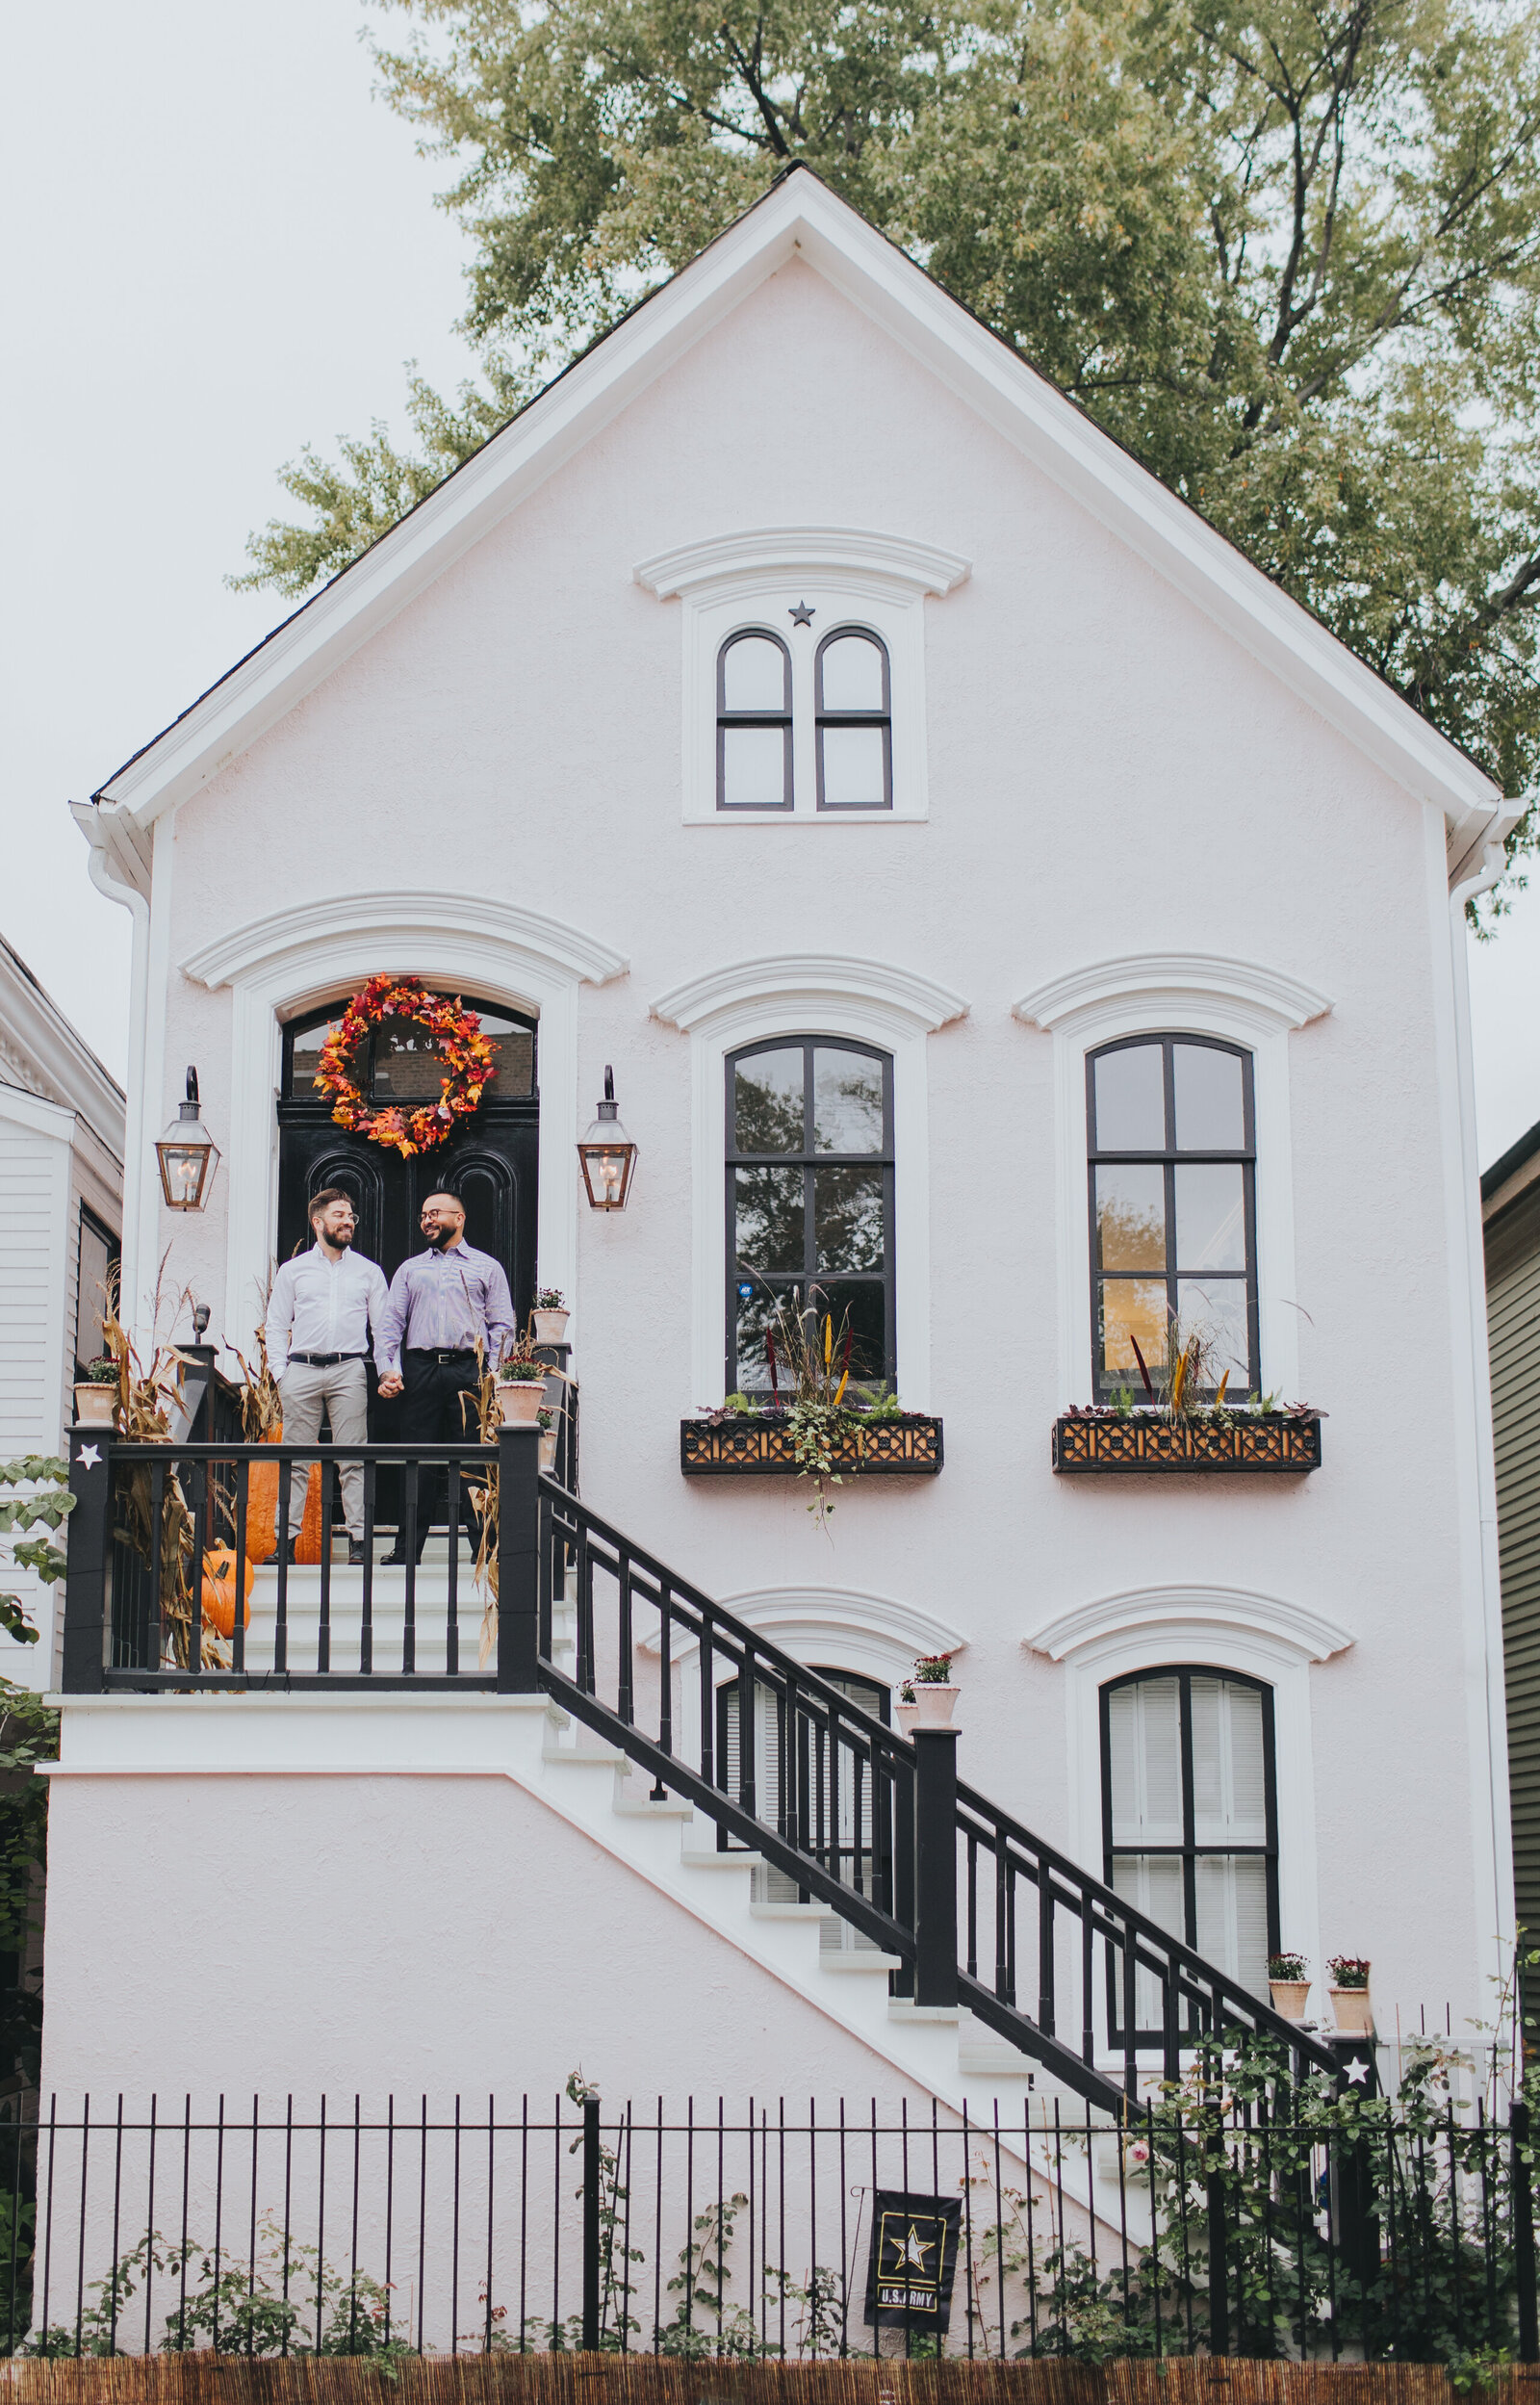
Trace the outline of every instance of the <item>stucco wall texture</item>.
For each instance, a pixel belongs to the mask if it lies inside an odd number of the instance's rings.
[[[167,909],[164,1118],[192,1059],[217,1134],[232,1074],[230,1001],[178,972],[197,945],[267,913],[368,887],[494,892],[588,931],[629,956],[629,974],[580,993],[579,1087],[545,1122],[579,1131],[611,1061],[642,1165],[624,1217],[580,1216],[576,1308],[586,1499],[709,1591],[839,1587],[934,1609],[964,1631],[962,1770],[1045,1835],[1101,1854],[1069,1807],[1065,1670],[1022,1642],[1051,1614],[1126,1590],[1194,1582],[1283,1598],[1341,1621],[1354,1642],[1309,1672],[1320,1925],[1283,1942],[1373,1957],[1379,2010],[1478,2012],[1498,1927],[1471,1533],[1478,1505],[1462,1429],[1444,1152],[1454,1103],[1441,823],[803,263],[779,272],[157,835],[156,910]],[[86,2042],[85,1962],[109,1963],[121,2041],[167,2009],[171,1961],[189,2060],[226,2072],[232,1999],[302,2017],[318,2058],[350,2081],[493,2050],[532,2085],[572,2064],[649,2086],[708,2029],[711,2084],[868,2082],[871,2075],[745,1965],[728,1971],[697,1930],[507,1795],[374,1785],[343,1816],[306,1782],[228,1792],[92,1781],[56,1791],[49,1919],[51,2049]],[[731,961],[789,950],[859,955],[926,973],[967,996],[968,1016],[929,1038],[932,1407],[945,1417],[946,1469],[935,1482],[846,1487],[822,1529],[789,1483],[685,1484],[678,1472],[678,1418],[706,1399],[690,1390],[691,1128],[688,1038],[648,1016],[654,996]],[[1068,1482],[1049,1474],[1060,1343],[1051,1038],[1010,1015],[1023,991],[1085,964],[1143,951],[1201,951],[1270,965],[1328,994],[1332,1012],[1289,1038],[1300,1391],[1327,1410],[1324,1469],[1306,1480]],[[863,526],[944,545],[973,562],[967,582],[925,609],[930,820],[684,826],[680,821],[680,613],[633,582],[633,564],[670,546],[741,528]],[[226,1184],[201,1219],[164,1228],[174,1285],[223,1295]]]

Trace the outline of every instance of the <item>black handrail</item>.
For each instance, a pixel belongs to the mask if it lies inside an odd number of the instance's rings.
[[[894,1986],[912,1993],[919,1947],[907,1821],[925,1808],[920,1748],[889,1728],[547,1478],[541,1478],[540,1681],[555,1701],[715,1823],[722,1842],[735,1838],[902,1962]],[[1338,2076],[1335,2055],[969,1786],[956,1784],[952,1841],[967,1867],[952,1914],[954,1938],[962,1906],[956,1995],[982,2021],[1093,2102],[1116,2112],[1138,2089],[1140,1978],[1159,1988],[1161,2068],[1170,2078],[1196,2039],[1240,2028],[1273,2039],[1296,2082],[1314,2071]],[[840,1875],[838,1844],[831,1866],[828,1831],[838,1832],[842,1755],[872,1831],[870,1847],[854,1847],[857,1883]],[[731,1793],[715,1748],[716,1671],[724,1662],[737,1684],[739,1793]],[[681,1759],[674,1686],[680,1639],[700,1648],[696,1761]],[[755,1796],[756,1688],[775,1697],[774,1813]],[[1015,1994],[1017,1890],[1036,1891],[1030,1950],[1037,1964],[1036,2012],[1026,2010]],[[577,1609],[577,1661],[571,1676],[552,1662],[552,1613],[571,1576]],[[992,1984],[979,1976],[979,1859],[989,1868],[996,1930]],[[1106,1978],[1105,2030],[1123,2056],[1121,2088],[1097,2064],[1096,1974]],[[637,1603],[657,1613],[657,1629],[639,1649],[656,1656],[656,1682],[638,1672]],[[614,1619],[602,1629],[595,1618],[595,1571],[614,1582]],[[637,1726],[638,1694],[654,1685],[655,1733]],[[1061,2031],[1065,1989],[1081,2007],[1073,2044]],[[613,1701],[598,1694],[601,1656],[613,1675]],[[870,1855],[873,1894],[861,1891],[859,1864]],[[1064,1945],[1061,1920],[1073,1925],[1075,1945]]]

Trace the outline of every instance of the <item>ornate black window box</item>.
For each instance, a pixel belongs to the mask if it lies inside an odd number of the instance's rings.
[[[1321,1467],[1321,1417],[1273,1412],[1237,1415],[1220,1420],[1200,1417],[1174,1421],[1155,1414],[1136,1412],[1126,1417],[1064,1415],[1054,1425],[1052,1451],[1053,1471],[1066,1474],[1142,1472],[1223,1474],[1309,1472]]]
[[[680,1469],[689,1477],[787,1476],[799,1471],[790,1425],[783,1414],[740,1414],[716,1422],[706,1419],[683,1420],[680,1426]],[[906,1412],[897,1418],[862,1421],[833,1457],[838,1476],[934,1476],[941,1470],[943,1459],[942,1422],[937,1418]]]

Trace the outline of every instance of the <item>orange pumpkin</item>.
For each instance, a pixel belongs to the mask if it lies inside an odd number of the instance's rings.
[[[295,1548],[295,1558],[297,1565],[318,1565],[321,1559],[321,1464],[312,1463],[309,1474],[304,1511]]]
[[[248,1476],[245,1550],[248,1563],[260,1565],[273,1555],[277,1547],[276,1518],[278,1500],[280,1466],[277,1462],[252,1463]],[[261,1440],[265,1443],[281,1443],[283,1431],[281,1421]]]
[[[205,1551],[202,1583],[202,1613],[205,1625],[214,1628],[223,1639],[232,1637],[235,1623],[236,1558],[233,1548],[220,1546]],[[244,1608],[243,1626],[250,1626],[250,1596],[254,1580],[254,1567],[247,1559],[240,1565],[244,1576]]]

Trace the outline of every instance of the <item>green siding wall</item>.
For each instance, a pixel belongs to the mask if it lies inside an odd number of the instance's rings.
[[[1517,1914],[1532,1947],[1540,1946],[1540,1200],[1539,1196],[1526,1199],[1487,1233],[1487,1274]]]

